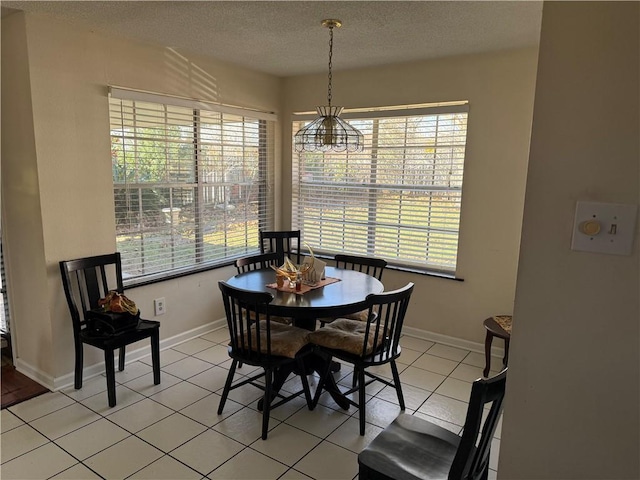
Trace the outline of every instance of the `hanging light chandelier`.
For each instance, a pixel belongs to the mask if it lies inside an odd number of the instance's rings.
[[[353,152],[362,150],[364,142],[363,134],[340,117],[343,107],[331,105],[332,95],[332,62],[333,40],[333,28],[341,28],[342,22],[336,19],[326,19],[322,21],[322,26],[329,28],[330,33],[329,54],[329,63],[327,105],[316,107],[318,117],[295,134],[295,150],[299,152],[304,151],[335,151],[340,152],[344,151]]]

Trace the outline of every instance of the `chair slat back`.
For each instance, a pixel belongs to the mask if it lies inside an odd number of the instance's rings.
[[[380,345],[374,352],[383,362],[399,354],[399,343],[405,316],[414,287],[414,283],[410,282],[406,286],[394,291],[372,294],[366,297],[369,308],[369,318],[374,320],[367,322],[362,351],[364,356],[366,356],[368,342],[373,338],[373,346]]]
[[[85,311],[98,307],[98,300],[105,297],[110,290],[116,290],[122,294],[124,290],[122,276],[121,260],[120,253],[115,253],[59,262],[65,295],[73,322],[74,332],[78,334],[85,322]]]
[[[261,292],[249,291],[233,287],[220,280],[219,285],[222,294],[230,337],[230,346],[235,357],[249,363],[260,363],[265,356],[271,356],[271,324],[268,305],[274,298],[270,292]]]
[[[507,367],[501,373],[491,378],[476,380],[473,384],[462,437],[450,470],[449,479],[481,478],[482,474],[488,467],[491,442],[495,432],[499,417],[502,411],[505,392]],[[492,404],[483,424],[483,413],[487,404]]]
[[[236,260],[235,264],[238,274],[244,273],[250,271],[262,269],[266,269],[272,266],[280,266],[278,253],[274,252],[267,253],[256,255],[240,258]]]
[[[334,258],[337,267],[347,269],[354,270],[365,273],[381,280],[383,272],[387,264],[386,260],[380,258],[356,256],[341,254],[336,254]]]
[[[285,257],[289,257],[292,262],[300,265],[301,259],[301,234],[300,230],[281,231],[267,231],[259,230],[261,253],[274,252],[278,253],[279,257],[278,259],[279,265],[283,265]]]

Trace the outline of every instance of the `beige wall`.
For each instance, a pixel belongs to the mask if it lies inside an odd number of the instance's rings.
[[[640,162],[639,35],[640,4],[608,2],[548,2],[544,7],[533,125],[509,375],[498,479],[640,479],[640,452],[639,341],[640,335],[638,227],[632,256],[621,256],[570,251],[570,241],[576,200],[638,204]]]
[[[474,342],[482,342],[484,334],[481,320],[493,314],[512,312],[515,289],[515,284],[534,93],[537,48],[491,54],[448,58],[440,60],[334,73],[333,90],[334,104],[352,108],[462,100],[468,100],[470,105],[462,203],[462,216],[459,246],[459,274],[465,282],[390,271],[385,274],[385,287],[397,288],[411,281],[415,282],[417,294],[413,296],[406,322],[408,326]],[[285,81],[285,106],[282,119],[290,118],[291,112],[311,110],[317,104],[326,104],[326,75],[290,78]],[[291,147],[284,138],[289,132],[283,125],[283,196],[290,195]]]
[[[73,350],[69,316],[61,284],[58,261],[115,251],[115,225],[110,154],[107,85],[116,85],[274,111],[279,109],[281,79],[200,58],[184,58],[170,50],[129,42],[122,39],[77,29],[44,17],[19,13],[3,19],[2,37],[2,109],[3,123],[2,154],[3,208],[12,311],[12,325],[19,366],[41,377],[48,384],[73,370]],[[231,267],[130,290],[142,311],[151,315],[153,298],[166,297],[167,314],[162,317],[162,338],[173,337],[223,317],[223,308],[217,290],[217,281],[231,276]],[[101,360],[98,350],[87,349],[86,366]],[[20,117],[20,125],[8,120]]]

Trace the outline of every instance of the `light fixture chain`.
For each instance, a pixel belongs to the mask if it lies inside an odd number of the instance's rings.
[[[329,55],[328,69],[329,67],[328,78],[328,106],[331,107],[332,93],[332,61],[333,39],[333,25],[329,28],[330,32]]]

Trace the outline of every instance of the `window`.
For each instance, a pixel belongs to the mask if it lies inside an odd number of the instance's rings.
[[[127,285],[228,263],[234,258],[259,251],[258,230],[271,222],[270,192],[272,184],[268,166],[272,158],[273,115],[188,100],[114,88],[110,91],[110,122],[117,248],[122,256],[123,272]]]
[[[352,153],[293,152],[293,228],[301,228],[303,240],[319,252],[332,253],[340,252],[383,257],[391,264],[416,270],[455,274],[457,254],[468,106],[460,103],[427,108],[379,109],[375,111],[346,113],[343,117],[366,136],[364,152]],[[306,123],[303,119],[292,122],[294,133]]]

